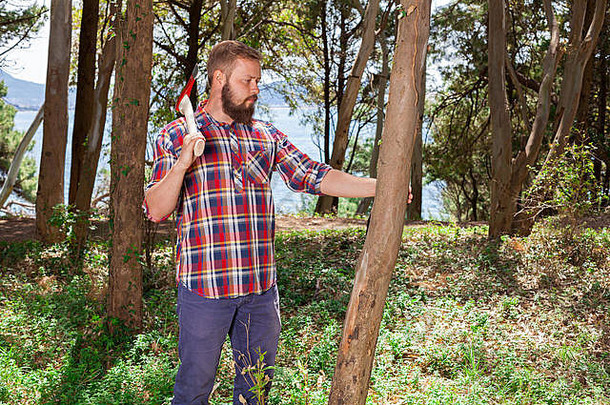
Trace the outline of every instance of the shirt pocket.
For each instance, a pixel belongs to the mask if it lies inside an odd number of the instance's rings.
[[[259,150],[254,150],[247,152],[245,162],[245,177],[249,183],[258,184],[265,184],[269,182],[272,170],[272,161],[273,153],[271,149],[261,149]]]

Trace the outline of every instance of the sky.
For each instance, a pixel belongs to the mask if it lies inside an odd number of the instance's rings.
[[[9,65],[3,68],[6,72],[17,78],[38,83],[45,83],[48,52],[49,23],[48,18],[46,23],[33,40],[30,41],[30,45],[26,49],[13,50],[8,55]],[[451,0],[432,0],[432,8],[446,4]],[[51,0],[29,0],[28,3],[44,4],[50,7]]]
[[[48,52],[49,22],[47,21],[43,27],[30,42],[29,48],[24,49],[14,50],[7,54],[8,66],[2,68],[7,72],[17,78],[38,83],[45,83]],[[50,7],[51,0],[28,0],[26,4],[44,4]]]

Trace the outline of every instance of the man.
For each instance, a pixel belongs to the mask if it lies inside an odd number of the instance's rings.
[[[295,191],[344,197],[366,197],[375,195],[375,179],[355,177],[312,160],[292,145],[284,134],[268,123],[252,119],[259,91],[258,84],[261,77],[261,53],[239,42],[225,40],[212,48],[207,67],[210,90],[209,99],[200,103],[194,115],[200,133],[188,135],[184,119],[176,120],[165,127],[157,138],[152,179],[146,190],[144,205],[148,215],[153,221],[162,221],[177,208],[177,268],[180,365],[175,383],[173,404],[208,404],[223,343],[229,334],[236,367],[233,404],[256,403],[250,388],[254,383],[244,369],[256,364],[258,353],[265,353],[264,364],[274,366],[280,330],[280,320],[274,256],[274,208],[270,185],[271,172],[276,170],[288,186]],[[194,143],[200,139],[206,142],[202,157],[193,156]]]

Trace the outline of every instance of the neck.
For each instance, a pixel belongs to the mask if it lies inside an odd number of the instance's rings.
[[[207,103],[204,109],[207,113],[213,117],[216,121],[231,124],[233,121],[233,119],[225,113],[222,107],[222,102],[221,97],[213,92],[211,92]]]

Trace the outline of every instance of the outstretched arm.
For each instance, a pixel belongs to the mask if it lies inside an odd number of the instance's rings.
[[[375,197],[376,179],[370,178],[357,177],[342,171],[333,169],[325,175],[320,185],[320,191],[324,194],[339,197]]]
[[[333,169],[325,175],[320,185],[320,189],[323,194],[339,197],[375,197],[376,182],[376,178],[369,178],[357,177],[342,171]],[[411,186],[409,186],[408,204],[412,201]]]

